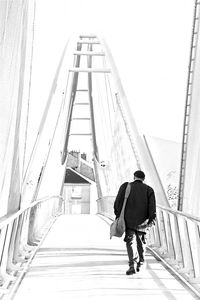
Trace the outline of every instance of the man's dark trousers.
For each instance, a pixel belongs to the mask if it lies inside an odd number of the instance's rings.
[[[129,260],[129,266],[133,266],[135,261],[140,263],[144,262],[144,250],[143,245],[144,233],[142,233],[136,230],[130,229],[126,229],[126,232],[124,240],[126,242],[127,252]]]

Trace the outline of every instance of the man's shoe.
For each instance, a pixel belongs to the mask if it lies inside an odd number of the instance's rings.
[[[138,262],[137,264],[136,271],[139,272],[140,270],[140,266],[142,265]]]
[[[135,265],[131,266],[130,266],[128,270],[126,271],[126,275],[131,275],[136,273],[134,266]]]
[[[137,263],[136,270],[138,273],[140,271],[140,267],[144,264],[144,261],[140,261]]]

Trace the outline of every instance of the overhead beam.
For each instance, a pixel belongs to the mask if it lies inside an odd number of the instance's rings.
[[[95,35],[81,35],[78,37],[83,38],[97,38],[97,36]]]
[[[87,51],[74,51],[74,53],[72,54],[77,55],[81,55],[96,56],[105,56],[105,53],[103,52]]]
[[[71,133],[70,136],[90,136],[93,134],[89,133]]]
[[[80,118],[82,117],[76,117],[78,118],[75,117],[71,119],[74,120],[89,120],[91,119],[87,117],[83,118],[85,117]]]
[[[89,105],[89,102],[75,102],[74,105]]]
[[[100,42],[98,41],[93,41],[89,40],[89,41],[82,40],[78,40],[77,43],[80,44],[100,44]]]
[[[76,92],[88,92],[88,89],[77,89]]]
[[[99,69],[93,68],[72,68],[68,70],[71,72],[79,72],[94,73],[109,73],[112,71],[109,69],[103,68]]]

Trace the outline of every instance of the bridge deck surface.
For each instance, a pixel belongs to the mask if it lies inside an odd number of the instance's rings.
[[[146,261],[141,272],[127,277],[125,273],[128,267],[125,245],[122,239],[114,238],[109,240],[109,227],[107,223],[96,215],[66,215],[58,218],[37,253],[31,264],[29,269],[16,294],[13,300],[36,300],[56,300],[91,299],[95,300],[130,299],[158,299],[185,299],[189,300],[195,298],[192,294],[164,268],[164,266],[153,257],[150,253],[146,252]]]

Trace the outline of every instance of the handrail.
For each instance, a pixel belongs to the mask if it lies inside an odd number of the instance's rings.
[[[0,218],[0,229],[7,225],[23,213],[27,210],[31,208],[32,208],[40,203],[42,203],[48,200],[58,198],[58,199],[62,199],[64,198],[60,195],[56,195],[54,196],[47,196],[37,200],[31,203],[30,203],[16,212],[11,214],[8,214]]]
[[[200,247],[200,218],[195,217],[190,214],[169,208],[157,205],[157,215],[156,226],[150,229],[149,236],[150,242],[149,244],[151,249],[152,249],[166,261],[170,264],[172,268],[191,284],[194,289],[196,289],[195,284],[200,284],[200,259],[199,255]]]
[[[192,215],[157,204],[157,217],[155,226],[150,227],[147,233],[148,249],[151,250],[164,260],[167,264],[171,266],[171,269],[190,284],[194,291],[196,288],[196,284],[200,284],[200,259],[199,255],[200,247],[200,218],[192,216]],[[98,213],[108,218],[113,219],[114,217],[114,213],[113,206],[115,197],[104,197],[97,200],[98,206]],[[199,291],[195,291],[195,293],[199,293]]]
[[[179,215],[186,218],[191,220],[192,221],[196,223],[200,223],[200,218],[192,216],[193,215],[184,212],[184,213],[180,211],[172,209],[172,208],[165,207],[157,204],[157,207],[165,211],[167,211],[173,214],[174,215]]]
[[[192,216],[193,215],[183,212],[167,207],[163,206],[159,204],[156,205],[157,208],[168,212],[173,214],[174,215],[179,215],[186,218],[191,220],[192,221],[196,223],[200,223],[200,218]],[[98,202],[99,200],[99,202],[104,199],[112,199],[114,203],[114,199],[117,197],[115,196],[105,196],[101,198],[98,198],[96,201]]]

